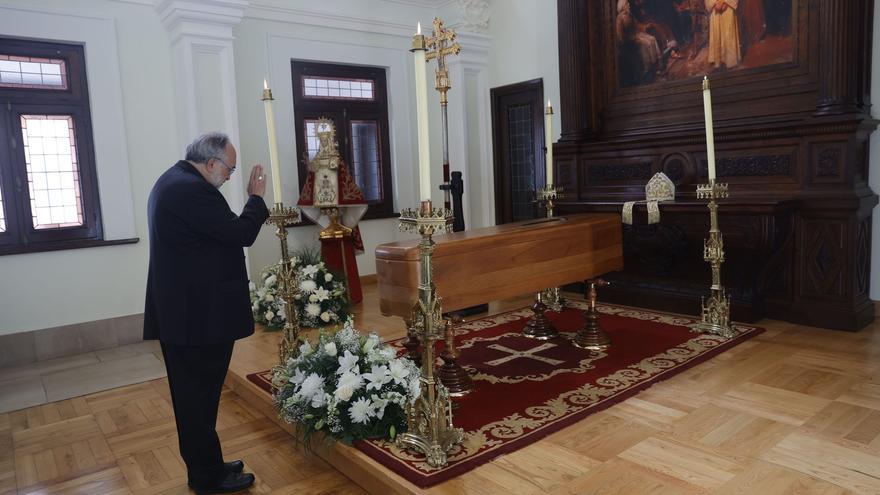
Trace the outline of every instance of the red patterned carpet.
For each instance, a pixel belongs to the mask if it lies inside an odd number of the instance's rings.
[[[457,329],[456,340],[461,351],[460,361],[474,379],[475,390],[458,400],[460,407],[454,412],[454,423],[465,430],[465,441],[450,452],[448,465],[440,470],[430,467],[419,454],[397,448],[393,443],[382,441],[357,441],[356,447],[418,486],[430,486],[461,474],[500,455],[518,449],[627,398],[648,387],[712,357],[762,332],[761,328],[736,325],[739,335],[730,339],[691,332],[690,326],[697,321],[692,317],[600,304],[600,324],[612,339],[612,346],[605,352],[590,352],[572,346],[569,339],[583,323],[582,312],[576,308],[548,314],[563,336],[550,341],[537,341],[520,335],[532,311],[524,309],[467,322]],[[269,371],[251,375],[247,378],[269,392]],[[569,301],[570,306],[585,307],[582,301]],[[403,345],[403,339],[389,343],[397,348]]]

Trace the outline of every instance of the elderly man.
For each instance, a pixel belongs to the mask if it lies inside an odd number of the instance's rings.
[[[262,197],[265,191],[265,179],[261,164],[253,167],[247,188],[249,198],[240,216],[231,211],[219,188],[236,170],[236,151],[225,134],[211,133],[199,137],[187,147],[185,160],[179,161],[160,176],[153,188],[148,201],[148,219],[150,256],[144,322],[144,339],[160,340],[166,367],[182,457],[186,464],[191,488],[200,493],[228,493],[245,489],[254,483],[254,475],[243,472],[243,463],[239,461],[224,463],[216,428],[216,422],[221,389],[230,362],[234,341],[252,334],[254,327],[249,298],[248,280],[242,247],[252,245],[269,213]]]

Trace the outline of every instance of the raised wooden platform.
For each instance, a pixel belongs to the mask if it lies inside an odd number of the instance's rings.
[[[592,493],[650,493],[687,494],[710,493],[880,493],[880,363],[880,325],[873,325],[857,334],[833,332],[765,319],[759,323],[767,332],[739,346],[548,437],[427,490],[420,490],[354,449],[340,445],[316,446],[314,452],[369,493],[491,494]],[[276,363],[279,333],[260,332],[237,343],[227,382],[250,405],[278,421],[268,396],[245,379],[246,374],[266,369]],[[400,318],[385,318],[379,312],[376,285],[366,284],[364,303],[355,308],[358,329],[375,331],[385,339],[401,338],[406,333]],[[489,305],[491,314],[528,305],[532,298],[528,296]]]

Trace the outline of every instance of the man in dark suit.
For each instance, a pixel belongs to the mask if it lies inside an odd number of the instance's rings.
[[[179,161],[159,177],[151,192],[148,203],[148,217],[150,256],[144,322],[144,340],[160,340],[166,367],[179,439],[180,452],[187,466],[190,486],[199,493],[227,493],[245,489],[254,483],[254,475],[244,472],[241,460],[225,463],[215,428],[222,385],[227,372],[235,340],[252,334],[254,330],[243,247],[252,245],[269,213],[262,198],[266,184],[262,166],[254,165],[247,188],[249,198],[241,214],[233,213],[218,188],[236,171],[236,151],[225,134],[211,133],[199,137],[187,147],[185,160]]]

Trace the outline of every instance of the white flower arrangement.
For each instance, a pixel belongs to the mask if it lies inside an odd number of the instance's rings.
[[[305,251],[302,256],[292,257],[297,271],[297,278],[299,285],[299,293],[295,302],[300,327],[319,328],[343,323],[349,315],[349,301],[344,282],[330,271],[316,253]],[[282,328],[286,321],[284,302],[277,292],[279,288],[277,274],[281,265],[271,265],[261,272],[261,283],[259,287],[252,282],[250,288],[253,315],[256,322],[266,325],[270,329]]]
[[[394,349],[381,343],[377,334],[363,335],[353,328],[353,321],[350,317],[339,332],[329,333],[321,331],[314,347],[308,340],[300,347],[298,356],[289,359],[275,370],[273,382],[277,389],[274,400],[282,419],[296,426],[306,443],[318,431],[349,444],[354,440],[368,438],[394,438],[396,434],[406,430],[407,420],[405,411],[407,403],[414,403],[420,395],[420,370],[410,359],[396,356]]]

